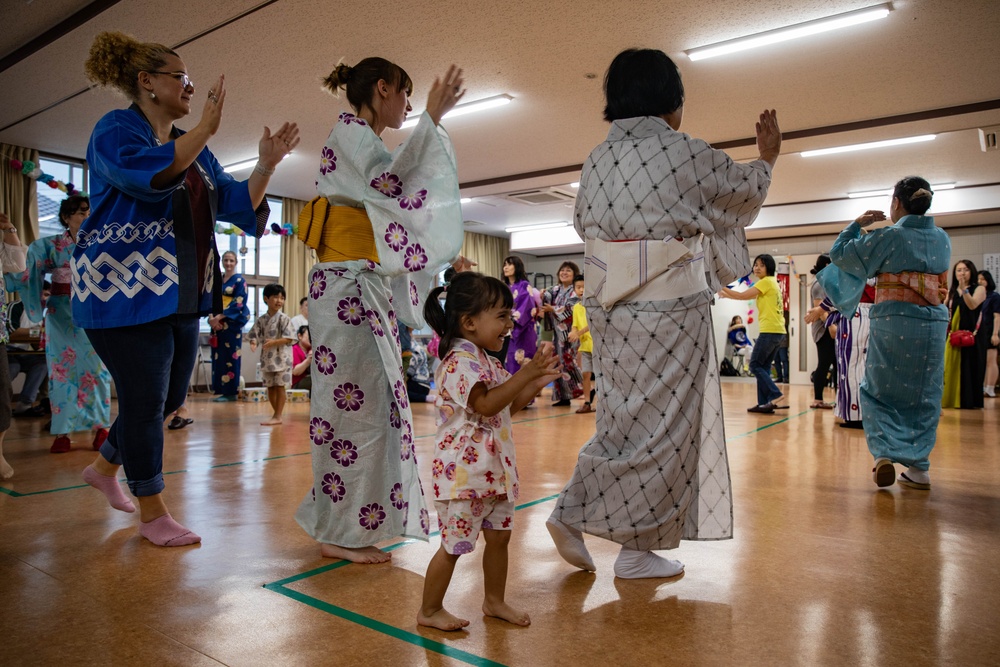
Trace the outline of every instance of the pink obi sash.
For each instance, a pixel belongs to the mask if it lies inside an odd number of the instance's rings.
[[[919,272],[884,273],[877,276],[875,304],[887,301],[899,301],[924,306],[937,306],[943,304],[948,291],[947,287],[948,271],[938,274],[931,274]]]

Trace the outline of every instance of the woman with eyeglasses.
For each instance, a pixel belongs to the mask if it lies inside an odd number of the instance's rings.
[[[98,451],[108,436],[110,420],[110,377],[84,331],[74,324],[71,303],[71,261],[75,250],[78,231],[91,212],[89,198],[75,193],[60,203],[59,219],[65,229],[64,233],[35,240],[28,248],[26,270],[21,277],[21,292],[26,311],[32,321],[45,321],[45,351],[49,382],[49,394],[52,410],[51,432],[55,437],[50,453],[68,453],[72,447],[70,433],[95,430],[91,447]],[[43,305],[43,292],[46,274],[51,274],[51,292]]]
[[[180,55],[162,44],[140,42],[122,33],[104,32],[95,38],[84,70],[93,82],[116,89],[132,102],[129,108],[112,111],[98,121],[88,147],[93,213],[81,227],[73,260],[73,318],[82,326],[113,377],[118,391],[119,414],[95,462],[84,471],[84,481],[100,490],[116,510],[136,511],[117,483],[118,468],[123,465],[130,491],[138,498],[141,535],[158,546],[180,546],[201,542],[201,538],[172,518],[163,499],[163,420],[183,403],[195,361],[201,316],[222,312],[221,276],[214,232],[216,218],[234,224],[247,233],[261,237],[269,215],[264,192],[277,165],[298,144],[298,126],[285,122],[273,135],[266,126],[259,142],[259,161],[247,181],[238,182],[224,171],[206,145],[220,127],[226,97],[225,76],[217,78],[207,92],[199,123],[186,133],[173,125],[191,112],[196,88]]]

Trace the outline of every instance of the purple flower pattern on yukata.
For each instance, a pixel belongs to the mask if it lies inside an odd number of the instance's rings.
[[[358,118],[353,114],[346,112],[344,112],[339,115],[339,120],[349,125],[353,123],[362,126],[367,126],[367,122],[365,120]]]
[[[362,507],[359,513],[359,523],[365,529],[375,531],[385,520],[387,515],[382,506],[377,503],[372,504]]]
[[[424,534],[428,534],[430,526],[429,515],[428,509],[420,509],[420,517],[421,529]]]
[[[332,149],[328,147],[323,147],[321,154],[320,174],[323,175],[335,171],[337,167],[336,163],[337,159]]]
[[[404,428],[401,438],[401,460],[409,460],[410,457],[414,455],[415,446],[413,442],[412,432],[412,428],[409,422],[407,421],[402,423]]]
[[[400,196],[398,200],[401,208],[405,210],[415,210],[421,208],[422,205],[427,196],[427,189],[422,189],[410,195],[406,195]]]
[[[420,244],[414,243],[406,248],[404,259],[404,265],[408,271],[414,272],[423,269],[426,265],[428,260],[424,250]],[[413,295],[411,289],[411,301]]]
[[[419,303],[419,293],[417,288],[414,282],[409,281],[409,288],[411,304],[416,307]]]
[[[364,392],[355,384],[348,382],[338,386],[334,390],[334,397],[337,407],[342,410],[349,411],[356,411],[360,409],[364,403]]]
[[[391,490],[390,499],[394,507],[398,510],[402,510],[405,505],[405,501],[401,483],[396,483]]]
[[[316,271],[312,274],[310,286],[310,295],[313,300],[319,299],[325,292],[327,285],[325,277],[322,271]]]
[[[335,440],[331,443],[330,452],[331,457],[344,467],[348,467],[354,463],[358,457],[357,447],[350,440]]]
[[[390,425],[394,428],[399,429],[402,423],[400,415],[400,411],[398,405],[393,401],[390,406],[390,413],[389,417]]]
[[[370,182],[370,186],[386,196],[396,198],[402,193],[402,182],[400,178],[390,172],[384,172]]]
[[[394,395],[399,403],[400,407],[404,409],[408,407],[408,396],[405,385],[400,379],[394,382]]]
[[[324,475],[322,486],[322,491],[329,497],[334,504],[343,499],[346,494],[346,487],[341,477],[337,474],[332,472]]]
[[[384,237],[386,242],[393,250],[397,252],[402,248],[406,246],[408,242],[408,235],[404,227],[400,224],[396,222],[392,222],[388,227]]]
[[[313,357],[317,371],[325,375],[330,375],[334,373],[337,367],[337,361],[336,356],[331,349],[323,345],[315,347]]]
[[[399,336],[398,321],[395,314],[394,310],[389,310],[387,314],[391,333],[394,339],[399,343]]]
[[[384,337],[384,331],[380,321],[378,313],[373,308],[372,310],[368,310],[367,315],[372,331],[377,337]]]
[[[365,314],[365,309],[358,297],[347,297],[339,301],[338,306],[338,316],[342,321],[355,326],[360,325]]]
[[[313,417],[310,422],[310,437],[315,445],[320,446],[324,446],[334,439],[334,430],[331,424],[327,421],[319,417]]]

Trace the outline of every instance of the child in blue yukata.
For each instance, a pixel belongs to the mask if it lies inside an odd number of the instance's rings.
[[[280,284],[270,284],[264,287],[263,295],[268,308],[267,313],[259,317],[247,335],[251,350],[256,351],[259,341],[263,341],[260,361],[263,384],[268,388],[268,398],[274,412],[270,419],[260,423],[264,425],[277,425],[282,423],[283,410],[286,400],[285,388],[291,383],[292,355],[291,345],[296,341],[290,318],[282,312],[286,296],[285,289]]]

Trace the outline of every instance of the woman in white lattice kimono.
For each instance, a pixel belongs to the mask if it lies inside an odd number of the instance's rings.
[[[612,123],[607,141],[595,148],[584,165],[575,211],[575,229],[586,241],[586,290],[584,300],[594,340],[594,359],[599,403],[595,436],[582,448],[573,474],[546,525],[562,557],[580,569],[595,570],[581,533],[598,536],[623,545],[613,570],[617,576],[628,578],[667,577],[681,573],[683,564],[654,555],[652,550],[677,548],[681,539],[711,540],[732,538],[732,502],[710,302],[717,288],[750,271],[744,229],[753,222],[765,198],[782,139],[773,110],[762,113],[756,128],[760,159],[746,164],[734,163],[725,153],[677,131],[682,119],[684,92],[678,69],[664,53],[653,50],[627,50],[616,56],[605,77],[605,119]]]
[[[342,113],[322,150],[317,191],[329,202],[329,214],[300,234],[317,252],[319,262],[312,268],[309,298],[310,330],[313,352],[310,432],[314,483],[296,513],[296,520],[321,546],[322,556],[364,563],[385,562],[390,556],[374,545],[402,535],[427,540],[429,521],[414,454],[412,421],[402,367],[398,322],[421,329],[423,302],[437,273],[450,261],[461,270],[466,264],[459,254],[463,237],[457,173],[450,139],[438,122],[461,97],[461,70],[452,69],[430,89],[426,110],[406,141],[390,154],[379,137],[385,127],[399,128],[411,109],[408,100],[412,87],[409,76],[399,66],[380,58],[366,58],[354,66],[338,65],[324,83],[335,94],[342,87],[356,114]]]

